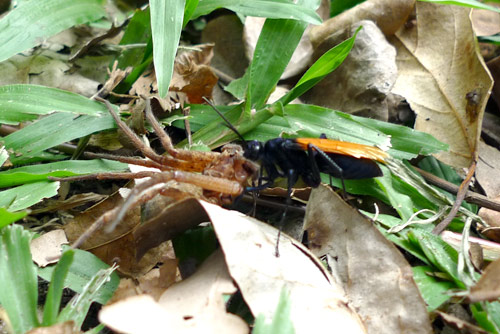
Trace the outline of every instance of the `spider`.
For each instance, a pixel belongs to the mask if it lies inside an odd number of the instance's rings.
[[[72,244],[72,248],[78,248],[97,230],[107,224],[105,232],[111,232],[122,219],[130,208],[143,204],[159,194],[166,195],[165,183],[172,180],[182,183],[189,183],[200,187],[204,190],[203,195],[204,199],[220,204],[231,203],[233,198],[243,193],[247,179],[257,176],[258,165],[244,158],[242,149],[239,145],[230,144],[223,147],[221,152],[206,152],[175,149],[170,138],[156,119],[152,113],[150,100],[146,98],[145,114],[147,120],[151,125],[168,155],[160,155],[155,152],[147,145],[126,125],[114,111],[112,106],[107,100],[97,97],[95,99],[105,104],[117,125],[130,140],[133,144],[146,158],[118,156],[107,154],[95,154],[96,157],[147,167],[159,169],[159,171],[124,172],[118,173],[112,172],[62,178],[49,178],[55,181],[78,181],[94,179],[135,179],[150,178],[135,186],[121,205],[105,213],[100,217]]]

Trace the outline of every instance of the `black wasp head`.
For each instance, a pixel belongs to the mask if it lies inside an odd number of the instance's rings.
[[[245,152],[244,153],[244,157],[250,160],[254,161],[258,161],[260,158],[262,154],[264,147],[263,143],[259,141],[255,140],[251,140],[251,141],[246,142]]]

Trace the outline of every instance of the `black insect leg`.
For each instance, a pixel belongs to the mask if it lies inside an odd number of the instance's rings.
[[[275,250],[275,256],[278,257],[280,256],[279,251],[279,243],[284,224],[288,209],[288,207],[292,205],[292,198],[291,200],[292,191],[293,187],[298,180],[299,175],[298,174],[295,170],[291,169],[289,169],[287,175],[287,192],[285,209],[283,213],[279,223],[278,224],[278,233],[276,245]]]
[[[320,176],[319,168],[315,158],[318,153],[328,164],[331,167],[337,172],[341,181],[344,199],[348,198],[346,194],[346,189],[344,181],[343,172],[342,168],[337,164],[322,150],[313,144],[308,144],[308,153],[310,161],[311,167],[314,173],[319,173],[316,175]],[[331,174],[330,177],[331,178]]]

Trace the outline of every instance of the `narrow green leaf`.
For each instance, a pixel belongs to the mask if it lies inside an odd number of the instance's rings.
[[[78,175],[99,173],[106,172],[113,172],[126,171],[129,165],[117,161],[105,160],[95,159],[97,160],[70,160],[44,164],[25,166],[8,170],[0,173],[0,188],[3,188],[28,183],[44,180],[47,180],[47,176],[58,177],[64,177]]]
[[[52,113],[56,111],[77,114],[83,114],[96,116],[108,113],[106,106],[101,103],[89,99],[85,97],[71,92],[53,88],[36,85],[15,84],[15,85],[0,86],[0,123],[11,124],[15,124],[29,120],[36,119],[37,115],[43,115]]]
[[[44,40],[64,30],[76,25],[82,24],[96,20],[106,15],[102,0],[81,0],[77,1],[57,0],[38,0],[36,1],[26,1],[22,2],[15,8],[0,20],[0,57],[0,61],[3,61],[18,53],[31,48],[39,44]]]
[[[151,14],[151,23],[153,42],[153,49],[155,69],[158,85],[158,90],[160,97],[165,97],[168,91],[173,72],[174,61],[178,46],[183,23],[185,0],[150,0]]]
[[[455,5],[467,7],[472,8],[483,9],[498,12],[500,13],[500,9],[496,7],[488,5],[476,0],[418,0],[424,2],[429,2],[438,4]]]
[[[350,38],[332,48],[321,56],[307,71],[302,77],[292,90],[291,90],[279,100],[284,105],[286,105],[309,90],[319,82],[327,75],[334,71],[346,58],[354,45],[355,39],[357,34],[362,27],[359,27],[354,35]]]
[[[421,229],[415,229],[411,228],[411,232],[407,233],[411,241],[418,244],[429,260],[434,266],[451,277],[455,283],[459,288],[464,289],[465,285],[460,280],[457,269],[458,257],[458,252],[445,242],[439,237],[429,232],[426,232]]]
[[[255,49],[252,62],[249,68],[249,86],[247,92],[247,97],[252,108],[259,109],[263,107],[269,96],[279,80],[290,60],[307,26],[305,22],[293,20],[277,19],[267,19],[263,27]],[[251,96],[248,96],[249,89]]]
[[[65,281],[65,286],[78,293],[82,293],[86,285],[91,279],[96,274],[101,270],[109,268],[109,266],[91,253],[80,249],[74,249],[75,254]],[[95,300],[101,304],[105,304],[112,296],[119,283],[119,278],[117,274],[113,273],[110,280],[98,291]],[[50,281],[56,266],[52,265],[42,268],[38,268],[38,275],[45,280]]]
[[[25,209],[39,202],[43,199],[55,196],[59,187],[59,182],[42,181],[32,183],[23,185],[5,190],[0,192],[0,207],[6,208],[10,211],[16,211]]]
[[[131,19],[125,30],[122,38],[119,44],[124,46],[138,44],[146,44],[152,37],[151,28],[150,10],[148,6],[146,9],[142,10],[137,9]],[[135,67],[141,64],[146,50],[146,45],[142,48],[137,48],[125,49],[118,57],[118,68],[124,69],[130,66]],[[112,68],[114,61],[110,65]]]
[[[202,15],[206,15],[219,8],[225,8],[245,16],[250,16],[263,17],[275,19],[290,19],[299,20],[313,24],[321,24],[321,19],[315,11],[315,9],[297,4],[292,3],[287,0],[275,0],[271,1],[267,0],[254,0],[250,1],[244,0],[204,0],[199,3],[191,19],[195,19]]]
[[[63,290],[65,286],[65,281],[70,267],[74,258],[75,251],[71,249],[67,249],[62,255],[58,262],[52,275],[44,307],[42,326],[50,326],[55,324],[59,311]]]
[[[38,298],[37,289],[37,279],[36,268],[32,260],[29,245],[31,238],[31,234],[19,225],[11,225],[0,230],[0,303],[7,313],[9,317],[10,322],[15,333],[24,333],[33,328],[38,326],[39,322],[37,316],[37,302]]]
[[[11,159],[12,163],[20,156],[26,157],[71,140],[83,137],[90,134],[100,131],[115,128],[116,126],[112,117],[108,114],[97,116],[84,115],[80,116],[68,113],[54,113],[43,118],[3,138],[4,143],[6,148],[12,150]]]
[[[270,333],[277,334],[291,334],[295,333],[295,329],[293,325],[293,320],[290,316],[292,304],[292,302],[285,286],[281,290],[279,301],[275,311],[273,315],[272,319],[266,319],[264,315],[260,315],[256,318],[255,323],[254,330],[251,332],[254,334],[266,334]]]
[[[436,309],[440,306],[445,302],[452,297],[445,292],[456,287],[452,282],[447,281],[443,281],[429,275],[433,270],[431,267],[423,266],[412,267],[415,281],[417,284],[421,293],[421,294],[428,306],[428,311],[432,311]]]
[[[6,226],[23,218],[29,213],[25,211],[15,212],[11,212],[4,208],[0,208],[0,229]]]
[[[80,328],[85,318],[92,303],[97,300],[97,297],[104,286],[110,279],[116,268],[112,266],[111,268],[99,270],[88,282],[85,286],[81,294],[75,296],[60,313],[57,319],[57,322],[63,322],[71,320],[75,322],[75,328]]]
[[[195,11],[198,6],[199,2],[199,0],[186,0],[186,4],[185,9],[183,22],[183,26],[184,28],[192,17]]]

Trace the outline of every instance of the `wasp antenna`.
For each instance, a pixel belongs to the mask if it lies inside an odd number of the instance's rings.
[[[218,113],[218,114],[225,122],[227,127],[231,129],[242,141],[243,142],[245,147],[247,146],[246,141],[243,137],[238,131],[225,116],[214,104],[211,100],[205,97],[202,98]]]

